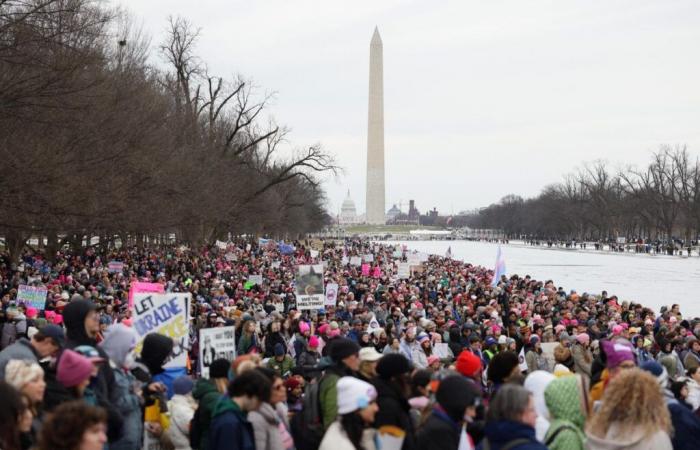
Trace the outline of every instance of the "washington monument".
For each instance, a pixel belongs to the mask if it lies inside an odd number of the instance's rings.
[[[370,224],[385,224],[385,197],[384,146],[384,121],[383,98],[383,44],[378,29],[375,27],[370,46],[369,95],[368,110],[367,161],[366,202],[366,222]]]

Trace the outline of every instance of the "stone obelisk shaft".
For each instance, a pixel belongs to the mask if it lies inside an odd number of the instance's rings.
[[[371,40],[370,50],[369,91],[368,114],[367,157],[366,213],[366,221],[370,224],[385,224],[385,216],[384,128],[383,89],[383,43],[376,27]]]

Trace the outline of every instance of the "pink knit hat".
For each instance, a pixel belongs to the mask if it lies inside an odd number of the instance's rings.
[[[33,307],[28,307],[26,310],[26,317],[29,319],[34,319],[37,317],[38,313],[38,312],[37,308]]]
[[[319,344],[319,340],[318,337],[314,336],[311,336],[309,339],[308,346],[311,348],[317,348]]]
[[[76,386],[90,378],[93,370],[93,363],[87,358],[74,351],[68,349],[63,351],[58,363],[56,380],[67,388]]]
[[[577,342],[583,345],[589,343],[590,341],[590,336],[586,333],[579,333],[576,337]]]
[[[299,325],[299,332],[303,334],[310,330],[310,328],[308,324],[306,322],[300,321],[298,327]]]

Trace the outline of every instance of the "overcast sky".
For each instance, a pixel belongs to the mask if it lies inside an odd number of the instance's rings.
[[[374,27],[378,25],[384,44],[386,206],[414,199],[422,212],[435,207],[442,213],[485,206],[512,192],[529,197],[589,161],[604,159],[612,165],[645,164],[660,144],[687,144],[694,156],[700,153],[700,1],[665,0],[439,1],[357,0],[348,1],[250,0],[113,0],[129,9],[152,37],[154,46],[163,39],[168,14],[184,16],[202,29],[198,50],[211,72],[225,76],[241,73],[266,91],[277,93],[268,113],[291,128],[290,143],[299,146],[321,143],[345,169],[345,174],[325,181],[330,210],[337,212],[348,188],[360,212],[364,212],[369,44]]]

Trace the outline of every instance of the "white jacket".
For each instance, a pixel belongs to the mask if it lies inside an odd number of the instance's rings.
[[[685,378],[689,381],[687,382],[688,390],[688,396],[686,401],[692,406],[693,411],[697,410],[700,406],[700,385],[694,379],[690,378]]]
[[[189,438],[190,422],[194,414],[194,401],[187,396],[179,395],[174,395],[168,402],[168,408],[170,415],[170,427],[165,431],[166,439],[170,440],[175,450],[191,450]]]
[[[356,450],[337,420],[330,425],[323,438],[320,445],[319,450]],[[377,450],[374,439],[377,431],[373,429],[367,429],[363,431],[362,444],[365,450]]]

